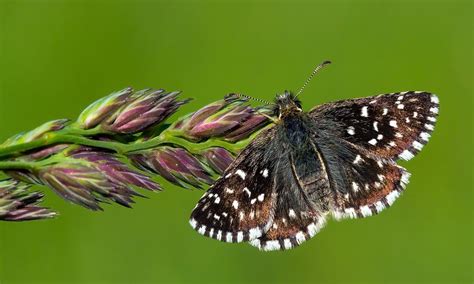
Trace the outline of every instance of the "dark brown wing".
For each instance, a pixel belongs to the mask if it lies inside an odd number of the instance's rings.
[[[365,98],[346,100],[321,105],[311,110],[309,114],[312,119],[317,121],[319,125],[330,125],[334,136],[341,137],[346,141],[356,146],[370,151],[380,157],[394,159],[400,158],[408,160],[418,153],[427,142],[434,128],[439,109],[439,101],[436,95],[426,92],[409,91],[409,92],[394,93]]]
[[[191,214],[190,223],[195,230],[204,235],[224,242],[240,242],[256,239],[266,232],[272,223],[276,201],[275,187],[278,177],[273,173],[279,158],[272,155],[278,153],[273,139],[275,135],[275,127],[265,130],[242,151],[236,159],[210,189],[204,194]]]

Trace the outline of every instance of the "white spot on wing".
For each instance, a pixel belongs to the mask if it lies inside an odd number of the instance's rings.
[[[262,235],[262,233],[261,229],[257,227],[258,228],[253,228],[249,230],[249,239],[252,240],[258,238]]]
[[[264,193],[260,194],[258,197],[258,201],[262,202],[264,199]]]
[[[253,239],[255,240],[251,240],[250,243],[251,245],[260,249],[262,249],[260,239]]]
[[[267,251],[278,250],[280,249],[280,244],[278,240],[273,240],[271,241],[266,241],[265,245],[263,249]]]
[[[356,182],[352,182],[352,188],[354,192],[358,192],[359,190],[359,186]]]
[[[242,242],[243,240],[243,232],[242,231],[238,231],[237,236],[237,242]]]
[[[382,115],[384,115],[384,116],[388,114],[388,110],[389,109],[385,108],[384,107]]]
[[[404,105],[402,104],[400,104],[396,107],[399,109],[404,109]]]
[[[232,204],[232,206],[236,209],[238,209],[239,205],[239,202],[236,200],[234,200]]]
[[[297,243],[299,244],[303,243],[306,239],[304,233],[301,231],[299,231],[295,236]]]
[[[249,189],[246,187],[244,187],[243,191],[247,193],[249,198],[251,197],[251,193]]]
[[[425,124],[425,126],[424,124],[425,128],[431,131],[434,130],[434,126],[430,124]]]
[[[430,137],[430,134],[425,132],[422,132],[420,135],[421,139],[425,141],[428,141]]]
[[[355,134],[355,130],[353,126],[349,126],[347,129],[347,133],[350,135],[354,135]]]
[[[380,212],[384,210],[385,206],[383,203],[384,202],[379,201],[375,203],[375,205],[377,212]]]
[[[376,121],[374,122],[373,123],[373,127],[376,132],[378,132],[379,131],[378,126],[378,122]]]
[[[413,158],[414,156],[414,154],[408,150],[404,150],[399,156],[401,158],[405,160],[409,160]]]
[[[347,216],[351,218],[356,218],[357,216],[356,212],[355,212],[354,208],[346,208],[344,211]]]
[[[376,145],[377,144],[377,140],[376,139],[372,139],[367,142],[372,145]]]
[[[397,198],[398,198],[399,194],[399,192],[395,190],[395,191],[390,192],[385,198],[386,198],[388,204],[391,205],[392,205]]]
[[[409,179],[411,175],[409,172],[403,172],[401,179],[402,186],[404,189],[407,184],[408,184],[409,180]]]
[[[418,150],[421,150],[423,148],[423,144],[419,143],[418,141],[414,141],[413,143],[413,147]]]
[[[267,176],[268,178],[268,169],[264,169],[262,175],[262,176],[266,178]]]
[[[197,222],[193,217],[189,222],[193,229],[195,229],[197,225]]]
[[[206,226],[204,225],[203,225],[199,228],[198,232],[203,235],[204,235],[206,230]]]
[[[284,241],[283,241],[285,249],[290,249],[292,248],[292,244],[290,240],[291,239],[284,239]]]
[[[311,238],[312,237],[318,232],[318,227],[313,223],[311,223],[311,224],[307,226],[307,231]]]
[[[394,128],[397,128],[398,127],[397,123],[398,122],[394,120],[390,120],[389,125]]]
[[[369,206],[365,205],[365,206],[360,207],[361,212],[364,217],[370,216],[372,215],[372,211],[370,210]]]
[[[368,108],[369,107],[366,106],[362,107],[361,112],[361,116],[364,117],[368,117]]]
[[[361,160],[362,162],[362,159],[360,155],[357,155],[353,162],[353,164],[358,164]]]
[[[288,213],[290,218],[296,218],[296,215],[294,210],[293,209],[289,209],[289,213]]]
[[[431,102],[437,104],[439,104],[439,100],[437,96],[433,94],[431,96]]]
[[[437,107],[432,107],[431,109],[430,107],[430,111],[433,113],[438,114],[439,110]]]
[[[245,180],[246,174],[245,172],[239,169],[235,172],[235,174],[240,176],[243,180]]]
[[[382,140],[383,139],[383,135],[381,134],[380,133],[377,137],[378,140]]]

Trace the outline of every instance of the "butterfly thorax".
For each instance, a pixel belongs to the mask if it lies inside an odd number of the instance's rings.
[[[275,105],[274,112],[276,116],[280,119],[283,119],[288,116],[292,116],[296,113],[300,113],[302,112],[301,103],[291,92],[287,91],[284,92],[284,93],[276,96],[275,101]]]

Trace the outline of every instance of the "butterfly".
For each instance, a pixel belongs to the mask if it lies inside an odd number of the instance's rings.
[[[439,101],[436,95],[427,92],[413,91],[385,94],[371,97],[338,101],[317,106],[308,112],[304,112],[296,95],[286,91],[276,97],[274,108],[275,123],[261,132],[237,157],[222,175],[201,198],[191,214],[190,225],[201,234],[225,242],[247,242],[263,251],[292,249],[316,235],[331,216],[336,219],[369,217],[392,205],[404,190],[410,176],[408,171],[396,163],[397,159],[409,160],[415,156],[427,142],[434,128],[439,109]],[[302,89],[317,71],[326,62],[316,68]]]

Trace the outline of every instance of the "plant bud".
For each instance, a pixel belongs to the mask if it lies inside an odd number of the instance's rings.
[[[203,157],[205,162],[215,171],[219,174],[223,174],[227,167],[232,163],[235,158],[231,153],[223,148],[218,147],[214,147],[206,150],[201,153]]]
[[[188,102],[190,100],[177,101],[178,92],[165,93],[165,90],[145,90],[135,93],[131,97],[132,100],[117,111],[113,118],[108,120],[107,130],[118,133],[129,134],[140,132],[163,121],[176,111],[180,106]]]
[[[12,179],[0,180],[0,220],[11,221],[22,221],[42,219],[51,218],[57,215],[56,213],[46,208],[37,206],[38,203],[41,202],[43,195],[37,192],[28,192],[29,185],[20,182]]]
[[[87,107],[79,116],[77,122],[80,128],[87,129],[93,128],[100,124],[104,120],[109,117],[119,108],[127,102],[133,90],[132,88],[127,88],[120,91],[115,92],[107,96],[96,101]]]

